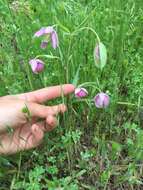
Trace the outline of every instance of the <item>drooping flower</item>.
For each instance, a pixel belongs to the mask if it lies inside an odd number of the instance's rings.
[[[39,72],[43,71],[44,67],[44,62],[39,59],[31,59],[29,62],[30,65],[33,72],[36,74],[41,73]]]
[[[53,31],[53,27],[42,27],[41,29],[37,31],[34,35],[34,37],[39,37],[43,35],[49,34]]]
[[[88,95],[88,91],[84,88],[76,88],[75,91],[75,97],[80,98],[86,97]]]
[[[94,52],[94,58],[95,66],[101,69],[101,71],[106,64],[107,60],[107,51],[105,46],[102,42],[98,42],[95,47]]]
[[[109,96],[105,93],[101,92],[102,93],[98,93],[94,98],[95,106],[98,108],[105,108],[109,105],[110,101],[110,100]]]
[[[58,36],[57,33],[52,26],[47,26],[49,27],[43,27],[34,34],[34,37],[38,37],[43,36],[46,38],[41,42],[41,48],[46,48],[47,45],[49,40],[49,37],[52,44],[52,46],[55,50],[58,46],[59,44]]]

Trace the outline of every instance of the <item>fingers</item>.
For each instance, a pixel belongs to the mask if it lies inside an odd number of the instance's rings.
[[[29,143],[27,145],[27,149],[36,147],[37,146],[41,143],[42,139],[43,139],[44,133],[40,127],[39,125],[35,124],[33,124],[31,128],[32,135],[31,136],[29,139]]]
[[[45,101],[59,97],[63,96],[61,95],[66,95],[71,93],[74,92],[75,87],[73,86],[75,85],[69,84],[66,84],[62,85],[56,86],[44,88],[36,91],[31,92],[18,95],[16,95],[18,98],[23,99],[29,101],[40,103],[45,102]]]
[[[36,123],[40,128],[43,132],[48,132],[54,129],[58,124],[58,122],[55,116],[49,115],[46,119],[46,120],[38,122],[39,123]]]
[[[31,133],[32,133],[30,137],[28,138],[27,143],[25,147],[25,149],[30,149],[35,147],[39,145],[41,142],[43,138],[44,134],[44,132],[50,131],[54,129],[57,125],[57,119],[53,116],[49,115],[46,120],[47,125],[46,126],[45,128],[43,122],[40,124],[42,125],[38,124],[33,124],[31,127]]]
[[[54,116],[50,115],[46,118],[46,126],[44,126],[45,121],[38,123],[31,125],[33,126],[25,125],[21,128],[16,129],[12,135],[12,136],[6,133],[0,136],[1,142],[0,150],[0,154],[13,154],[17,152],[33,148],[37,146],[41,143],[44,136],[44,132],[47,132],[53,130],[57,125],[57,120]]]
[[[66,110],[67,109],[65,105],[64,104],[60,104],[55,106],[46,106],[34,103],[29,103],[27,106],[29,110],[32,117],[47,118],[48,115],[56,115],[60,113],[64,113]]]
[[[54,129],[58,124],[58,121],[57,120],[54,116],[50,115],[46,118],[46,127],[45,125],[44,129],[49,132],[50,131]]]
[[[10,135],[6,133],[1,136],[0,135],[1,143],[0,150],[0,154],[13,154],[17,152],[33,148],[37,146],[41,143],[42,140],[44,135],[44,131],[36,124],[33,124],[30,129],[30,126],[26,126],[26,124],[24,127],[16,129],[12,135]]]
[[[15,152],[23,151],[26,150],[37,147],[42,141],[43,137],[44,137],[44,133],[40,127],[39,125],[35,124],[34,123],[31,127],[31,130],[25,129],[27,130],[23,131],[23,135],[22,133],[20,137],[19,136],[16,138],[19,138],[18,143],[19,141],[17,148],[16,150],[15,148]],[[15,144],[16,145],[15,143],[13,149],[14,148],[16,147]]]

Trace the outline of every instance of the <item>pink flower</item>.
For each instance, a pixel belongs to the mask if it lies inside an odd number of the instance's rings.
[[[43,50],[44,49],[47,47],[48,41],[44,40],[45,41],[42,41],[40,46]]]
[[[94,52],[94,58],[95,66],[101,69],[102,70],[106,64],[107,62],[107,51],[105,46],[102,42],[98,42],[95,47]]]
[[[55,50],[59,45],[59,42],[57,33],[53,28],[52,26],[47,26],[49,27],[43,27],[38,31],[34,34],[34,38],[35,37],[45,36],[45,40],[41,42],[41,48],[46,48],[47,44],[48,44],[48,40],[47,40],[50,36],[50,40],[52,44],[52,46]]]
[[[33,72],[36,74],[40,73],[44,68],[44,62],[39,59],[31,59],[29,62],[29,63],[31,67]]]
[[[105,93],[101,92],[102,93],[98,93],[94,98],[95,106],[98,108],[106,108],[109,104],[110,100],[109,96]]]
[[[76,88],[75,91],[75,97],[80,98],[86,97],[88,95],[88,91],[84,88]]]

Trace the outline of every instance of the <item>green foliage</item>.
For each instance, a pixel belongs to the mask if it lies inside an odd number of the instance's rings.
[[[15,94],[33,90],[43,87],[65,83],[72,83],[79,85],[88,82],[93,85],[88,86],[91,94],[88,98],[80,101],[75,100],[73,95],[65,99],[61,98],[53,102],[49,102],[49,105],[64,102],[68,104],[68,111],[63,117],[59,116],[59,126],[52,132],[47,134],[41,147],[34,150],[13,156],[0,158],[0,189],[41,190],[41,189],[56,190],[98,190],[102,189],[106,190],[115,189],[142,189],[143,147],[143,116],[141,107],[143,104],[143,86],[142,77],[143,69],[142,65],[143,55],[143,28],[143,18],[142,13],[143,1],[139,1],[129,0],[125,1],[117,0],[61,0],[31,0],[27,1],[21,0],[0,0],[0,29],[1,33],[0,52],[0,82],[1,86],[0,95]],[[40,39],[33,40],[33,34],[43,26],[49,25],[54,25],[58,33],[60,48],[57,50],[53,50],[50,45],[44,50],[40,49]],[[99,88],[104,92],[108,91],[111,101],[109,108],[105,110],[96,109],[90,98],[95,96],[99,92]],[[101,48],[102,65],[106,65],[101,74],[99,69],[95,67],[93,52],[97,39],[94,34],[89,28],[97,32],[102,43]],[[28,63],[29,59],[43,55],[42,59],[45,63],[45,69],[41,74],[37,75],[33,74]],[[30,118],[29,110],[25,107],[23,111]],[[6,129],[12,134],[10,126]],[[124,104],[118,104],[118,102],[127,102]],[[106,63],[106,54],[108,52],[108,57]]]
[[[36,166],[36,168],[35,168],[29,172],[29,177],[27,178],[29,178],[28,182],[22,181],[24,182],[18,182],[14,185],[13,189],[23,189],[34,190],[38,190],[42,189],[41,182],[40,184],[42,177],[43,173],[44,175],[45,169],[41,166]]]

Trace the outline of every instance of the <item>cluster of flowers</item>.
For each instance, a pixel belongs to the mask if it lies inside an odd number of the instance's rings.
[[[51,42],[53,49],[55,49],[59,46],[59,42],[57,33],[53,27],[51,26],[47,26],[49,27],[43,27],[34,34],[34,37],[39,37],[43,36],[44,37],[44,41],[43,39],[40,46],[43,50],[44,49],[47,47],[49,41],[51,41]],[[94,56],[95,64],[97,67],[102,69],[105,65],[106,63],[106,49],[104,45],[99,41],[94,50]],[[103,92],[99,92],[94,98],[94,102],[96,107],[99,108],[106,108],[109,104],[110,100],[109,95]],[[44,62],[41,60],[36,58],[29,60],[29,63],[33,72],[36,74],[40,73],[44,68]],[[78,98],[82,98],[87,96],[88,95],[88,91],[84,88],[76,88],[75,91],[75,97]]]
[[[51,42],[53,49],[56,49],[58,47],[59,43],[58,37],[57,33],[52,26],[47,26],[49,27],[43,27],[34,34],[34,37],[39,37],[43,36],[44,38],[45,39],[41,42],[41,46],[39,46],[43,49],[45,49],[47,46],[49,41],[51,41]],[[41,73],[39,72],[43,71],[44,67],[44,62],[42,60],[34,58],[35,59],[31,59],[29,62],[30,65],[33,72],[36,74]]]
[[[94,100],[95,106],[98,108],[106,108],[109,104],[110,100],[109,96],[105,93],[103,92],[98,93],[96,96],[95,96],[93,100]],[[75,97],[80,98],[82,98],[88,96],[88,91],[84,88],[76,88],[75,91]]]

